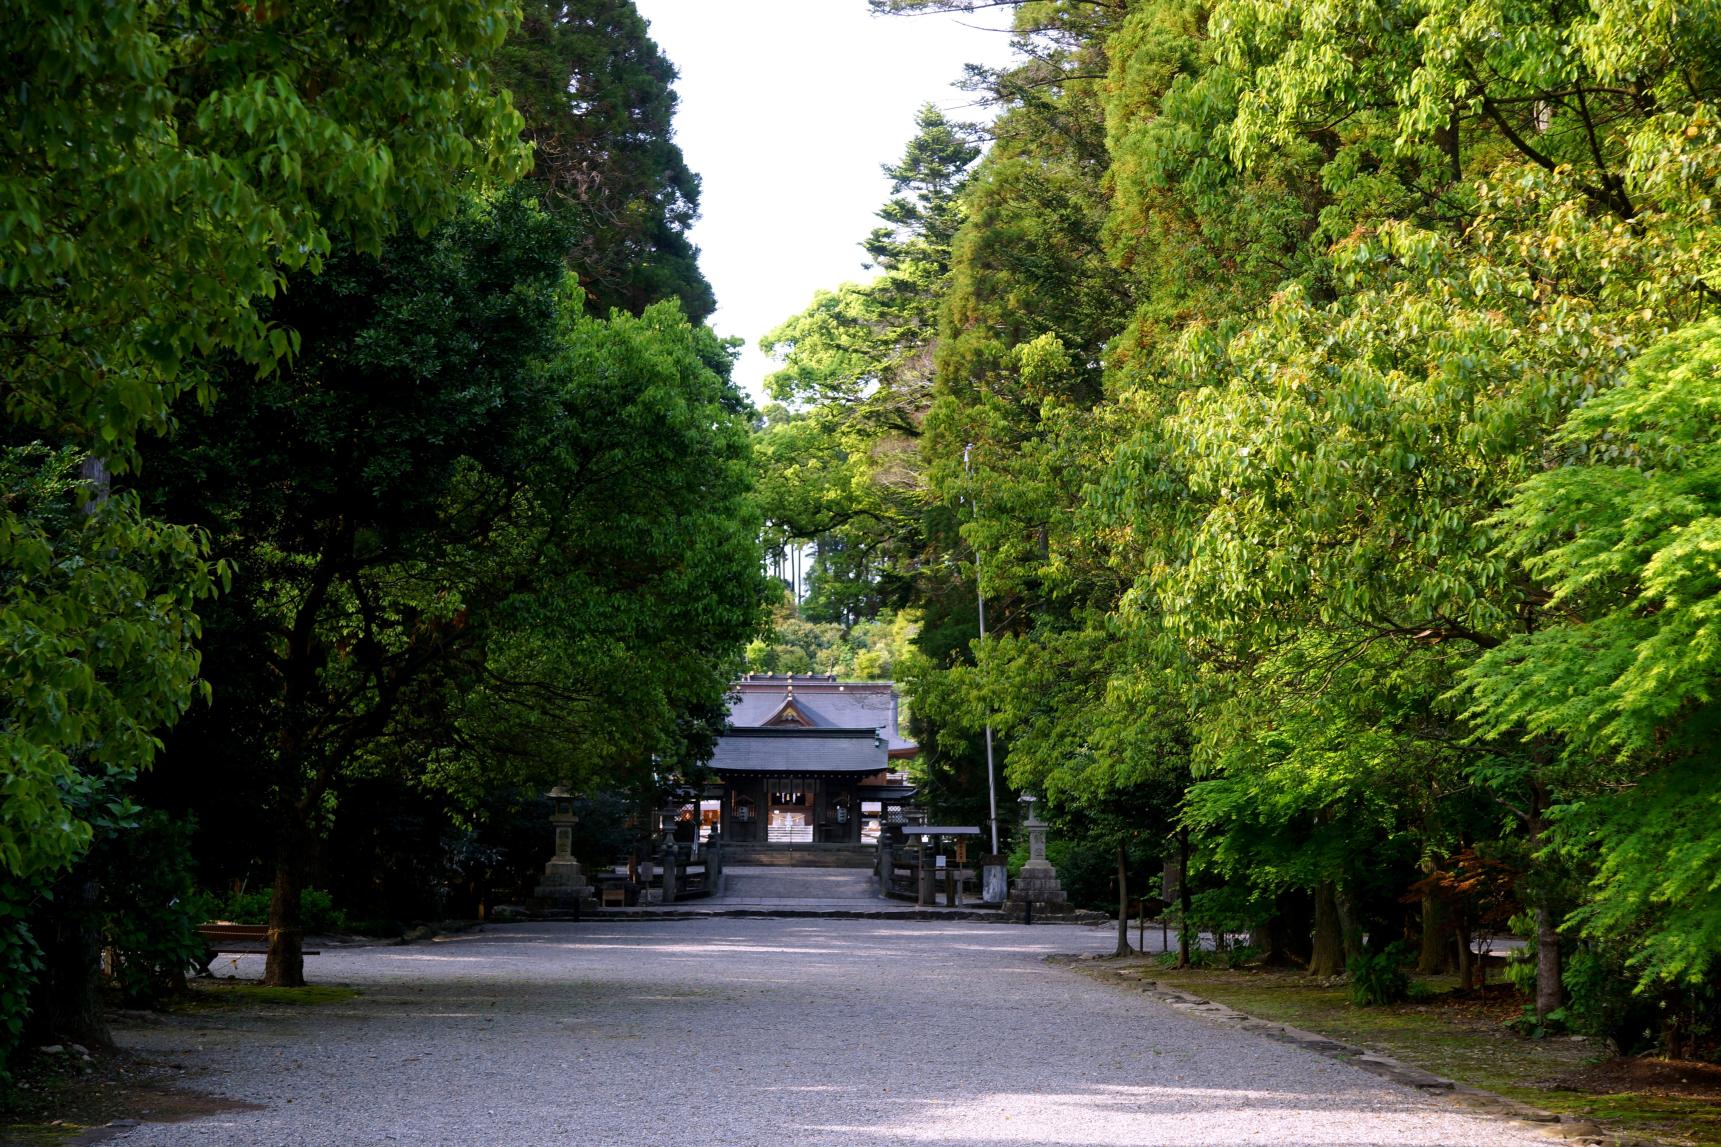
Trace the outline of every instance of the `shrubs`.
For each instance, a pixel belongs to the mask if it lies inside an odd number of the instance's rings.
[[[272,891],[265,889],[232,893],[223,898],[209,898],[205,901],[207,917],[245,924],[267,924]],[[353,927],[345,912],[335,907],[330,893],[319,889],[305,889],[301,895],[301,917],[303,929],[309,933],[350,933]]]
[[[184,975],[203,952],[203,944],[195,932],[195,900],[190,848],[194,824],[157,810],[141,812],[129,829],[98,839],[85,864],[101,890],[101,927],[111,958],[111,985],[121,1001],[130,1006],[150,1005],[183,985]]]
[[[1242,968],[1260,956],[1260,949],[1246,944],[1230,943],[1217,949],[1204,947],[1192,943],[1189,966],[1198,969],[1212,969],[1235,970]],[[1175,948],[1154,954],[1152,959],[1155,966],[1165,968],[1176,968],[1180,953]]]
[[[1665,1027],[1672,1018],[1666,1001],[1651,993],[1633,992],[1631,975],[1623,951],[1586,943],[1578,945],[1563,965],[1563,984],[1570,998],[1558,1018],[1573,1031],[1601,1037],[1621,1055],[1633,1055],[1660,1050],[1667,1052]]]
[[[1382,950],[1353,957],[1346,966],[1350,977],[1350,994],[1353,1003],[1359,1006],[1377,1006],[1403,1002],[1410,997],[1411,981],[1404,969],[1405,951],[1403,944],[1395,942]]]
[[[42,968],[42,953],[29,926],[29,903],[27,886],[0,874],[0,1088],[9,1082],[6,1066],[11,1053],[21,1044],[28,1014],[30,991]]]

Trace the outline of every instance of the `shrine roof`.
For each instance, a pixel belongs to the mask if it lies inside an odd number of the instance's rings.
[[[866,776],[882,772],[890,767],[886,743],[870,728],[807,728],[790,726],[758,728],[733,728],[719,739],[709,766],[720,774],[745,773],[843,775]]]
[[[898,727],[898,700],[892,681],[840,681],[831,676],[750,675],[736,683],[729,719],[733,728],[777,726],[811,729],[872,729],[882,736],[891,757],[913,756],[919,748],[900,734]]]

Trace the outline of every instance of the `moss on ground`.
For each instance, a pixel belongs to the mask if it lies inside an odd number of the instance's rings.
[[[310,985],[299,988],[272,987],[249,983],[203,982],[193,986],[182,1006],[194,1008],[201,1006],[239,1006],[272,1005],[305,1006],[342,1002],[356,997],[361,993],[355,988],[329,985]]]
[[[1345,984],[1314,981],[1299,972],[1258,969],[1167,969],[1139,960],[1102,962],[1106,969],[1198,995],[1271,1022],[1286,1024],[1384,1054],[1410,1065],[1554,1112],[1589,1118],[1609,1130],[1654,1143],[1721,1145],[1721,1099],[1667,1095],[1641,1090],[1590,1090],[1609,1054],[1599,1041],[1559,1036],[1542,1039],[1523,1038],[1504,1024],[1522,1011],[1523,1001],[1502,989],[1478,999],[1457,995],[1450,977],[1418,980],[1415,998],[1405,1004],[1362,1008],[1351,1003]]]

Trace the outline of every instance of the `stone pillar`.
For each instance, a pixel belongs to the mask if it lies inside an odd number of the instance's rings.
[[[679,873],[678,865],[680,860],[679,848],[671,838],[666,844],[663,855],[662,894],[662,904],[674,904],[677,896],[677,881]]]
[[[584,878],[582,868],[572,853],[572,833],[578,817],[573,812],[572,795],[559,786],[551,790],[552,812],[550,819],[554,832],[554,854],[545,866],[544,876],[534,892],[534,898],[549,908],[577,908],[594,899],[594,891]]]
[[[1007,869],[1004,855],[993,854],[982,857],[982,902],[995,905],[1002,904],[1006,899],[1008,890]]]

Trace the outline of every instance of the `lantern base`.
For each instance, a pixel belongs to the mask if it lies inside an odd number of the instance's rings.
[[[534,891],[534,899],[556,903],[595,900],[595,891],[584,877],[581,865],[570,857],[556,857],[546,864],[544,877]]]

